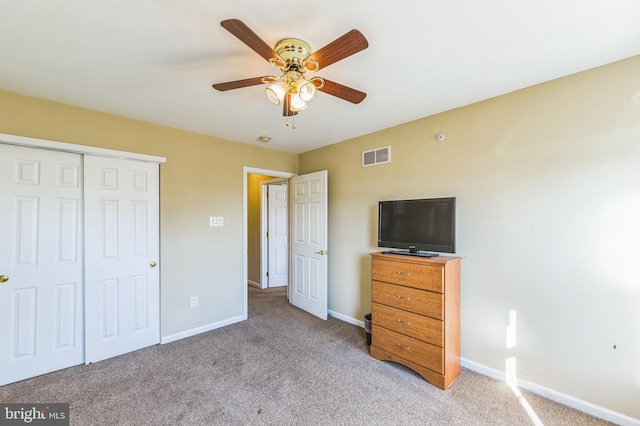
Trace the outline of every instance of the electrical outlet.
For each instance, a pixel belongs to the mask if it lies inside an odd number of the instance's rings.
[[[193,308],[198,306],[198,296],[195,296],[191,297],[191,307]]]

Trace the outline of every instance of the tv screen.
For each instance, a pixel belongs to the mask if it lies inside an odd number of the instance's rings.
[[[455,197],[441,198],[407,200],[379,201],[378,246],[382,247],[402,249],[408,249],[410,254],[420,254],[424,251],[431,251],[449,253],[455,253]],[[396,252],[401,255],[407,252]]]

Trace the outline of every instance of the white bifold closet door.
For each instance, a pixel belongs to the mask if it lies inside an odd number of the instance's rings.
[[[0,145],[0,325],[0,386],[9,383],[83,363],[90,363],[159,343],[159,167],[157,163],[101,157],[5,144]]]
[[[82,155],[0,144],[0,365],[0,385],[9,383],[82,363],[84,358],[83,308],[82,189]]]
[[[84,199],[85,207],[85,317],[86,363],[94,362],[159,343],[160,339],[159,320],[159,202],[159,165],[146,162],[89,156],[85,156],[85,177]]]

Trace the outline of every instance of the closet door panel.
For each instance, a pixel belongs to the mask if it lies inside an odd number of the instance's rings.
[[[85,239],[86,331],[86,363],[94,362],[159,343],[159,269],[157,265],[159,257],[159,165],[137,161],[85,156],[85,185],[86,235]]]
[[[0,385],[13,382],[82,363],[84,346],[83,337],[83,275],[81,249],[82,245],[81,156],[77,154],[0,144],[0,259],[0,275],[4,277],[0,285]]]

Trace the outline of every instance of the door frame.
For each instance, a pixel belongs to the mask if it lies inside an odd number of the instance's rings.
[[[269,185],[278,184],[283,184],[287,185],[287,195],[289,191],[288,185],[289,180],[284,178],[276,178],[274,179],[261,182],[261,239],[260,262],[261,269],[260,284],[260,288],[263,289],[268,288],[265,278],[265,274],[264,272],[268,270],[268,262],[269,244],[270,240],[265,233],[269,231],[268,216],[268,199],[267,197]],[[289,214],[289,209],[287,209],[287,217]]]
[[[270,176],[281,179],[289,179],[292,177],[297,176],[297,173],[266,169],[244,166],[243,169],[243,282],[243,320],[248,319],[248,235],[248,174],[254,174]]]

